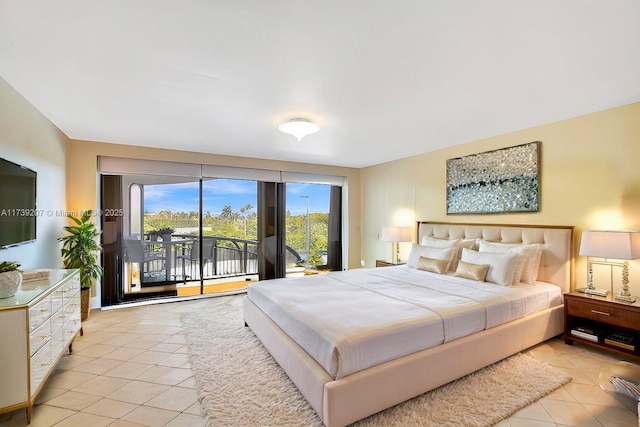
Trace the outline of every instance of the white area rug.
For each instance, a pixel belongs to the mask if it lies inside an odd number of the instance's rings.
[[[226,427],[272,426],[322,426],[321,422],[304,398],[249,328],[244,327],[240,298],[224,304],[212,304],[210,309],[186,314],[183,319],[190,360],[207,426]],[[570,381],[570,377],[525,355],[519,354],[484,369],[358,422],[353,425],[361,427],[414,426],[491,426]]]

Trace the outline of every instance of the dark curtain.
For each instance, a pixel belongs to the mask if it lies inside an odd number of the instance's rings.
[[[101,302],[102,306],[106,306],[115,305],[123,301],[123,288],[121,285],[122,276],[121,247],[122,231],[123,227],[122,216],[107,216],[101,215],[101,239],[102,249],[101,253],[103,270],[103,274],[101,278]],[[118,212],[123,208],[122,193],[122,176],[101,175],[101,208],[106,212]]]
[[[342,270],[342,191],[342,187],[338,186],[332,186],[330,193],[330,205],[328,223],[328,234],[327,257],[327,268],[331,270]]]
[[[286,277],[286,268],[284,255],[285,253],[285,238],[284,240],[285,226],[284,222],[285,214],[285,199],[284,184],[271,182],[257,182],[257,192],[258,238],[258,266],[259,280],[263,280]]]

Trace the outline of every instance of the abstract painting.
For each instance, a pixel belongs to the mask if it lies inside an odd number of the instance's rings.
[[[447,160],[447,214],[482,214],[528,212],[539,212],[540,195],[539,190],[539,167],[540,163],[539,150],[540,141],[524,144]]]

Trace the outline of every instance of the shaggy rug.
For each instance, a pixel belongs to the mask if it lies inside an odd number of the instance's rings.
[[[304,398],[249,328],[244,327],[240,299],[234,299],[229,303],[214,305],[210,309],[184,314],[183,321],[191,366],[207,426],[226,427],[269,426],[322,426],[321,422]],[[570,381],[570,377],[523,354],[518,354],[460,379],[355,423],[357,427],[408,426],[491,426]]]

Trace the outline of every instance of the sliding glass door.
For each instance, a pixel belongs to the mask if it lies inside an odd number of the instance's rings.
[[[152,176],[124,176],[127,213],[122,235],[123,287],[125,296],[163,292],[177,294],[176,284],[185,281],[185,258],[195,241],[199,240],[200,230],[200,183],[198,179]]]
[[[327,269],[327,261],[329,213],[330,209],[329,203],[331,186],[326,184],[286,183],[286,244],[291,250],[291,254],[286,261],[287,265],[287,277],[304,274],[308,274]]]
[[[184,275],[184,283],[178,286],[179,295],[190,295],[200,293],[216,293],[242,290],[258,277],[257,252],[257,182],[248,180],[207,178],[202,180],[201,213],[202,230],[199,239],[195,239],[183,259]]]
[[[103,282],[103,305],[111,305],[141,298],[199,295],[209,293],[238,292],[254,281],[316,273],[326,270],[342,270],[341,185],[312,182],[298,182],[290,177],[286,181],[280,172],[203,166],[200,170],[189,164],[172,164],[166,175],[157,172],[163,168],[163,162],[139,162],[153,173],[146,174],[102,172],[102,209],[123,214],[103,219],[103,264],[105,271]],[[128,169],[138,161],[129,160],[122,166],[122,160],[110,158],[104,169]]]

